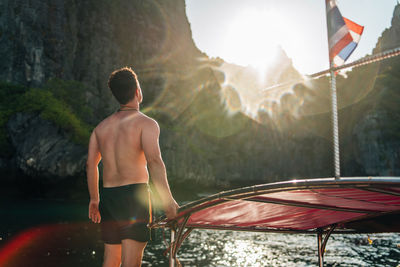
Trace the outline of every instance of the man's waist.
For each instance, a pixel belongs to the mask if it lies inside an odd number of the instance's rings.
[[[147,187],[149,186],[147,182],[140,182],[136,183],[131,183],[118,185],[108,186],[104,186],[103,184],[103,189],[107,190],[108,189],[119,189],[135,187]]]
[[[134,175],[130,176],[126,175],[103,175],[103,188],[119,187],[134,184],[147,184],[149,180],[147,175],[142,175],[138,176]]]

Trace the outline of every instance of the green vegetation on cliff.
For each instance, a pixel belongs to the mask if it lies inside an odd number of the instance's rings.
[[[91,111],[84,102],[84,86],[80,83],[73,81],[67,81],[52,79],[42,88],[30,88],[5,82],[0,82],[0,149],[3,154],[11,153],[7,135],[6,125],[10,117],[14,114],[20,112],[30,112],[39,113],[42,118],[52,122],[66,133],[70,137],[72,141],[78,144],[86,145],[88,141],[92,127],[86,122],[90,115]]]

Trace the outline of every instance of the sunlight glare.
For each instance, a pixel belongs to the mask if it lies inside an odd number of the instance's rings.
[[[262,77],[266,71],[274,62],[278,49],[278,44],[277,40],[281,40],[282,28],[286,28],[282,21],[272,9],[266,10],[246,9],[230,23],[229,29],[224,39],[225,51],[222,57],[229,61],[245,66],[250,65],[256,69]]]

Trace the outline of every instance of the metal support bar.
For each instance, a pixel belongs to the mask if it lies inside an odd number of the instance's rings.
[[[179,249],[183,241],[190,233],[190,232],[194,229],[190,228],[184,233],[183,233],[186,225],[191,215],[192,214],[187,214],[184,218],[184,219],[179,225],[177,221],[175,221],[170,224],[171,234],[169,249],[169,267],[181,266],[180,262],[179,261],[176,256],[177,252]]]
[[[175,259],[173,254],[175,238],[175,229],[171,228],[170,244],[169,261],[169,267],[175,267]]]
[[[174,259],[176,258],[176,254],[178,249],[178,244],[182,243],[181,239],[182,237],[183,232],[188,221],[191,215],[192,214],[187,214],[189,215],[186,215],[183,221],[179,226],[179,228],[178,232],[176,236],[176,240],[174,244],[173,245],[173,249],[172,251]]]
[[[187,238],[194,228],[188,228],[186,232],[184,233],[179,241],[176,245],[176,252],[178,251],[182,244],[185,239]]]
[[[319,230],[317,234],[318,250],[318,257],[319,267],[323,267],[324,262],[323,261],[323,253],[324,255],[322,248],[322,235],[323,231],[321,230]]]
[[[324,255],[327,242],[330,236],[336,227],[338,225],[334,224],[336,225],[332,225],[330,229],[325,236],[323,240],[322,246],[322,250],[323,254]]]
[[[329,230],[326,234],[324,238],[323,235],[324,232],[323,229],[318,229],[317,232],[318,252],[318,257],[319,267],[323,267],[324,265],[324,255],[327,242],[330,236],[336,227],[337,226],[335,223],[333,226],[332,224]]]

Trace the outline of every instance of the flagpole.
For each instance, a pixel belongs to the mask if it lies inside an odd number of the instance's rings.
[[[329,43],[330,45],[330,38],[332,33],[329,32],[330,26],[328,15],[328,11],[330,7],[331,0],[325,0],[326,10],[327,31],[329,55],[330,79],[331,97],[332,119],[333,146],[333,159],[335,176],[335,180],[340,180],[340,162],[339,139],[339,131],[338,120],[337,101],[336,78],[336,74],[335,72],[333,58],[331,57]]]
[[[336,80],[336,75],[334,69],[333,63],[331,61],[330,71],[330,75],[331,95],[332,117],[333,142],[334,160],[335,175],[335,179],[340,179],[340,160],[339,139],[339,135],[338,116],[337,101]]]

